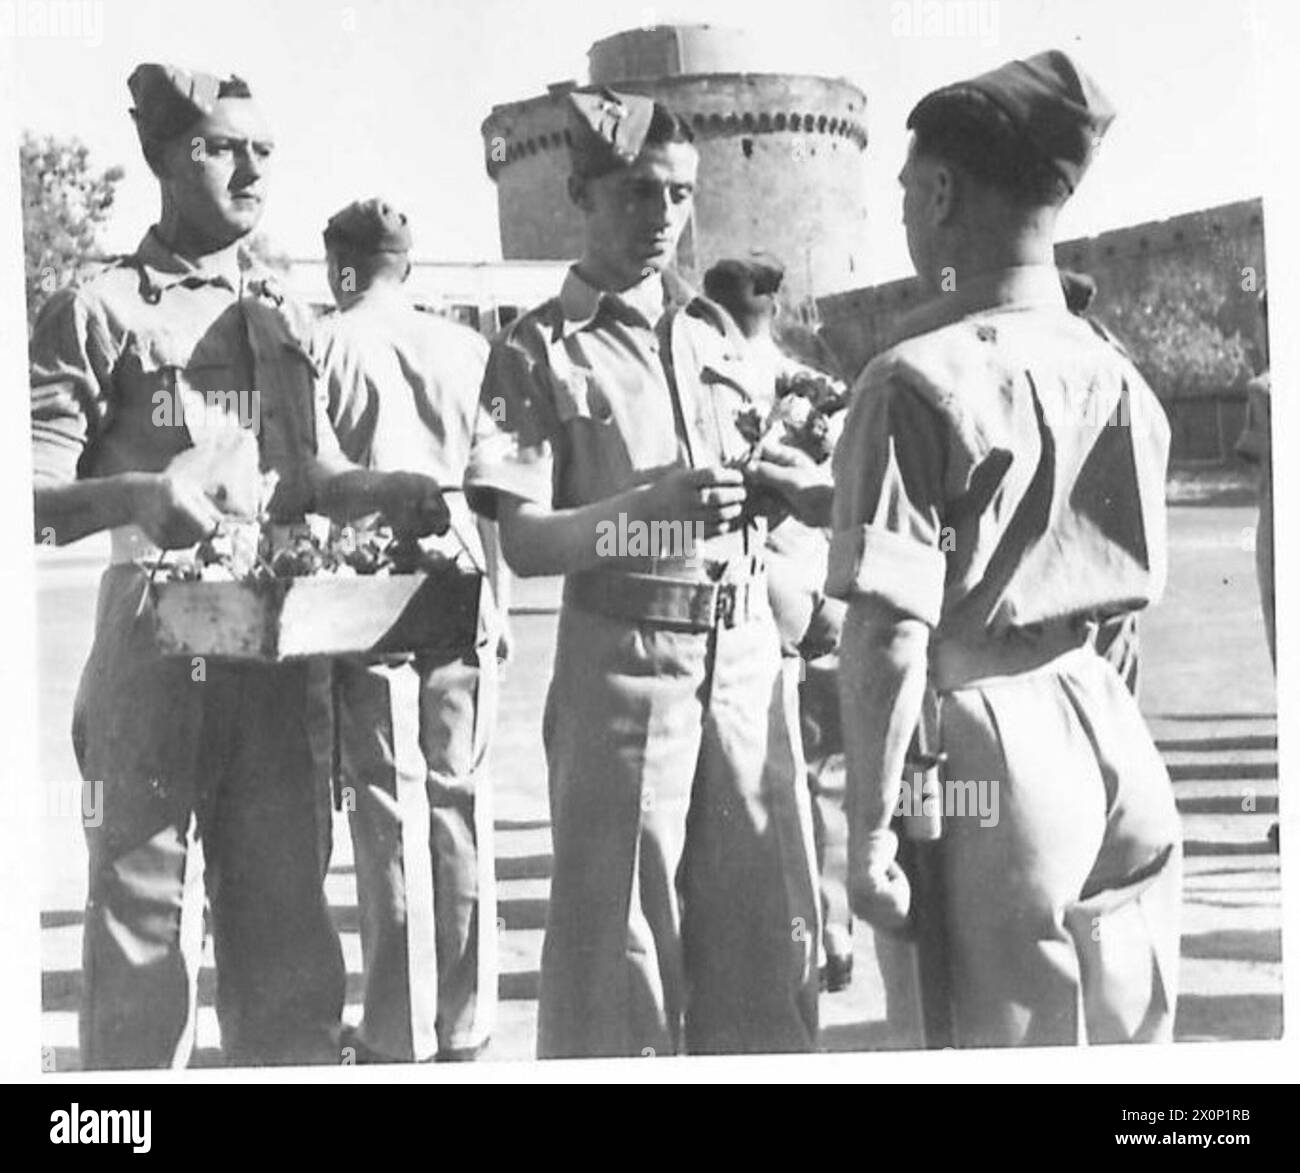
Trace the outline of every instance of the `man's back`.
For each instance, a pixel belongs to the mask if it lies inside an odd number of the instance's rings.
[[[967,638],[985,631],[1142,607],[1157,598],[1163,586],[1165,558],[1164,478],[1170,432],[1162,408],[1131,362],[1060,305],[1051,270],[1013,270],[1015,288],[1005,296],[978,290],[912,322],[915,332],[876,358],[863,373],[837,459],[845,515],[864,516],[905,509],[913,536],[933,536],[942,555],[943,605],[936,638]],[[869,461],[872,475],[852,477],[855,449],[894,444],[887,459]]]
[[[328,380],[329,412],[346,455],[355,462],[376,469],[405,469],[432,474],[445,488],[459,488],[468,461],[479,389],[488,348],[481,336],[409,301],[400,291],[374,289],[345,310],[321,322],[320,357]]]

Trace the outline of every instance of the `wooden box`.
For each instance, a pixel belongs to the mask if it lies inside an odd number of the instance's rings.
[[[314,656],[381,655],[419,651],[464,652],[476,644],[483,576],[450,569],[446,572],[345,577],[327,575],[278,579],[250,584],[227,582],[164,582],[151,585],[157,640],[165,654],[276,662]]]

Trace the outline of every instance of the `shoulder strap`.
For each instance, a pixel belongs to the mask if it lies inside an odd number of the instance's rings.
[[[688,413],[683,402],[680,386],[680,372],[690,372],[692,355],[689,351],[684,329],[677,321],[684,311],[683,306],[665,309],[655,328],[659,344],[659,353],[669,390],[676,429],[685,449],[688,465],[693,468],[698,466],[699,447],[692,425],[695,412]]]

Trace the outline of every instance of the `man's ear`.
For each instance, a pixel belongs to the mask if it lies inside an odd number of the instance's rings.
[[[935,165],[931,179],[929,211],[931,223],[936,226],[948,224],[956,213],[960,195],[960,177],[957,171],[947,163],[940,162]]]
[[[586,178],[575,173],[571,173],[567,180],[567,188],[570,200],[585,213],[591,210],[591,198]]]

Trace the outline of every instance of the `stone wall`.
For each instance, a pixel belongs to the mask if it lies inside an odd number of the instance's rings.
[[[803,75],[719,72],[618,79],[607,76],[612,69],[672,68],[671,53],[686,53],[682,63],[722,61],[729,42],[724,38],[693,45],[653,38],[663,29],[600,41],[592,50],[593,74],[619,89],[647,94],[689,119],[700,151],[700,173],[693,217],[679,248],[677,267],[694,283],[715,260],[763,249],[781,259],[789,272],[783,291],[788,308],[806,318],[815,317],[815,298],[858,286],[865,268],[865,95],[847,81]],[[482,126],[487,171],[497,184],[502,251],[505,259],[573,259],[581,249],[581,217],[567,195],[568,162],[564,97],[572,82],[539,97],[495,107]],[[636,53],[638,37],[652,39]]]
[[[1265,268],[1262,202],[1252,199],[1063,242],[1056,246],[1057,265],[1093,276],[1099,289],[1091,311],[1106,324],[1119,329],[1119,310],[1125,302],[1141,301],[1152,269],[1165,258],[1179,257],[1199,266],[1239,293],[1226,299],[1217,316],[1226,333],[1251,331],[1256,289],[1263,288]],[[823,335],[847,371],[857,371],[886,344],[900,316],[918,303],[919,293],[915,278],[907,278],[818,299]],[[1242,283],[1252,284],[1254,289],[1242,289]]]
[[[1056,246],[1057,265],[1093,276],[1099,289],[1090,311],[1124,340],[1170,415],[1176,460],[1220,460],[1230,458],[1244,412],[1244,385],[1251,368],[1260,369],[1258,293],[1266,277],[1262,202],[1257,198],[1064,242]],[[918,303],[919,291],[914,277],[820,299],[821,335],[846,372],[855,373],[892,338],[899,317]],[[1170,377],[1169,341],[1155,337],[1145,322],[1167,314],[1171,297],[1186,305],[1208,348],[1221,347],[1216,369],[1225,372],[1219,382],[1211,375],[1196,380]]]

